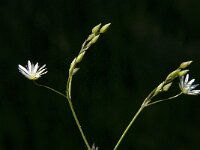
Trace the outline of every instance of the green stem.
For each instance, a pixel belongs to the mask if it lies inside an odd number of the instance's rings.
[[[118,147],[122,141],[128,131],[138,116],[145,107],[145,105],[141,105],[140,109],[139,109],[128,125],[121,136],[114,148],[114,150],[117,150]]]
[[[161,102],[170,100],[175,98],[181,95],[182,94],[183,94],[181,91],[180,93],[174,96],[164,99],[158,100],[154,102],[149,103],[145,106],[148,106],[156,104]]]
[[[52,88],[45,85],[40,84],[35,81],[33,81],[35,85],[42,87],[43,87],[56,93],[67,99],[69,103],[71,111],[77,125],[83,139],[88,149],[89,150],[91,150],[90,145],[89,145],[85,136],[83,132],[80,124],[74,109],[73,106],[72,102],[71,101],[71,95],[70,97],[71,90],[71,84],[72,78],[70,78],[69,77],[68,82],[67,84],[70,88],[68,88],[67,92],[67,96],[66,96],[60,92]]]
[[[43,87],[52,91],[66,98],[67,98],[65,95],[58,91],[52,88],[45,85],[40,84],[35,81],[32,82],[37,86]]]
[[[79,121],[74,109],[71,99],[71,90],[72,76],[74,75],[69,74],[68,80],[67,83],[66,93],[66,97],[70,106],[71,111],[75,121],[81,134],[83,141],[84,139],[85,145],[86,145],[88,150],[91,150],[91,148],[84,133],[82,129]]]
[[[146,98],[140,108],[130,122],[124,131],[117,143],[114,148],[114,150],[117,150],[118,147],[122,141],[128,131],[138,116],[145,107],[158,103],[169,100],[173,99],[181,95],[182,94],[183,94],[182,92],[176,95],[165,99],[159,100],[158,100],[154,102],[149,103],[150,100],[148,99],[149,98],[152,98],[151,94],[152,95],[151,93],[148,97],[148,98],[147,98]]]

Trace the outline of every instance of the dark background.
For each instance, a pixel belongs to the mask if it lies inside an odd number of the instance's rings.
[[[38,81],[39,82],[64,92],[70,63],[78,53],[83,41],[91,33],[91,28],[101,22],[105,24],[111,22],[112,24],[108,32],[102,35],[96,44],[90,48],[86,56],[80,65],[81,69],[74,77],[72,96],[74,106],[84,131],[90,143],[96,143],[100,150],[111,150],[116,143],[122,132],[149,92],[154,88],[172,71],[178,67],[181,62],[189,60],[195,61],[190,67],[190,76],[196,79],[196,83],[200,82],[200,20],[200,0],[194,0],[110,0],[7,0],[0,3],[0,124],[0,150],[77,150],[86,149],[72,116],[67,101],[63,98],[45,89],[36,86],[20,74],[17,67],[18,64],[25,65],[28,59],[35,63],[46,64],[49,72]],[[200,111],[199,107],[200,101],[198,96],[187,96],[183,95],[175,100],[159,104],[144,110],[126,136],[119,149],[126,150],[200,150]],[[176,82],[168,94],[160,97],[171,96],[179,92]]]

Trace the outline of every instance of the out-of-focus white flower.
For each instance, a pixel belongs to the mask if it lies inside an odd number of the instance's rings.
[[[189,81],[189,74],[187,74],[186,77],[182,76],[180,78],[180,82],[179,86],[182,92],[183,93],[189,95],[196,95],[200,94],[200,90],[193,90],[200,84],[197,84],[193,85],[193,84],[195,80],[196,79],[193,79]]]
[[[27,65],[24,67],[19,64],[18,66],[19,72],[23,74],[24,76],[30,80],[36,80],[41,77],[41,75],[45,74],[49,71],[46,70],[48,69],[44,67],[47,65],[45,64],[41,67],[40,68],[37,62],[35,65],[33,64],[28,60],[28,65]]]
[[[98,150],[98,147],[95,147],[95,143],[94,145],[93,143],[92,148],[91,150]]]

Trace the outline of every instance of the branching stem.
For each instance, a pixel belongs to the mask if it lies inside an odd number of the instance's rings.
[[[56,93],[59,95],[60,95],[68,100],[69,105],[74,119],[77,125],[83,139],[88,150],[91,150],[91,148],[87,140],[85,135],[84,134],[78,119],[74,109],[73,105],[71,101],[71,87],[72,77],[69,77],[68,79],[67,86],[68,88],[66,89],[68,89],[66,93],[66,95],[65,95],[62,93],[52,88],[45,85],[40,84],[35,81],[33,81],[35,85],[42,87],[43,87]]]
[[[158,100],[154,102],[150,102],[151,100],[154,96],[152,96],[151,97],[152,93],[151,91],[150,96],[148,96],[144,101],[140,108],[139,109],[130,122],[122,134],[120,138],[114,148],[114,150],[118,150],[117,149],[124,138],[128,131],[131,127],[140,113],[141,113],[144,108],[158,103],[173,99],[181,95],[183,93],[181,92],[178,94],[174,96],[164,99]],[[149,97],[150,99],[147,98]]]

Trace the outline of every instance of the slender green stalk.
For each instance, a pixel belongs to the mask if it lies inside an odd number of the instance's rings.
[[[144,101],[140,108],[130,122],[124,131],[117,143],[114,148],[114,150],[117,150],[118,147],[121,142],[132,125],[138,116],[142,111],[144,108],[158,103],[173,99],[181,95],[182,94],[184,93],[181,92],[178,94],[174,96],[164,99],[158,100],[154,102],[151,102],[150,104],[150,100],[155,96],[152,96],[152,94],[154,90],[149,94],[149,95]],[[149,98],[151,99],[148,99]]]
[[[104,33],[109,28],[110,24],[111,23],[107,24],[102,27],[101,28],[101,24],[100,24],[96,26],[92,29],[92,32],[88,37],[83,43],[80,50],[78,55],[71,63],[69,70],[69,74],[66,87],[66,96],[70,106],[70,108],[72,112],[74,118],[79,130],[84,141],[86,146],[87,146],[88,150],[91,150],[91,148],[82,129],[79,121],[76,114],[74,109],[73,106],[71,99],[71,92],[72,80],[73,76],[79,69],[80,68],[76,68],[76,65],[81,62],[87,50],[88,49],[95,43],[96,43],[101,33]]]
[[[70,89],[70,90],[67,90],[67,91],[66,95],[65,95],[58,91],[52,88],[45,85],[40,84],[35,81],[33,81],[35,85],[42,87],[43,87],[56,93],[67,99],[70,106],[71,111],[74,119],[77,125],[82,137],[84,141],[86,146],[87,146],[88,150],[91,150],[90,146],[84,134],[78,119],[74,109],[73,106],[72,101],[71,103],[71,98],[70,94],[71,96],[70,92],[71,93],[71,87],[72,77],[69,76],[67,84],[69,86],[67,86],[68,88],[67,89]]]
[[[84,133],[82,129],[79,121],[75,112],[71,99],[71,90],[72,76],[70,73],[68,78],[66,92],[66,97],[70,106],[71,111],[76,123],[81,134],[83,141],[84,139],[85,145],[86,145],[88,150],[91,150],[91,148]]]
[[[43,87],[56,93],[64,97],[65,98],[67,98],[64,94],[52,88],[45,85],[40,84],[35,81],[32,82],[37,86]]]
[[[122,141],[124,137],[134,122],[138,116],[142,111],[145,107],[145,105],[141,105],[140,109],[139,109],[128,125],[121,136],[114,148],[114,150],[117,150],[118,147]]]
[[[130,122],[122,134],[120,138],[115,146],[113,150],[117,150],[117,149],[125,136],[128,131],[132,125],[135,121],[138,116],[141,112],[148,104],[153,97],[155,96],[155,92],[157,88],[155,88],[155,89],[151,91],[147,97],[146,97],[141,106]]]
[[[154,102],[148,103],[147,106],[153,105],[158,103],[170,100],[175,98],[181,95],[182,94],[183,94],[181,91],[180,93],[176,95],[165,99],[157,100]]]

